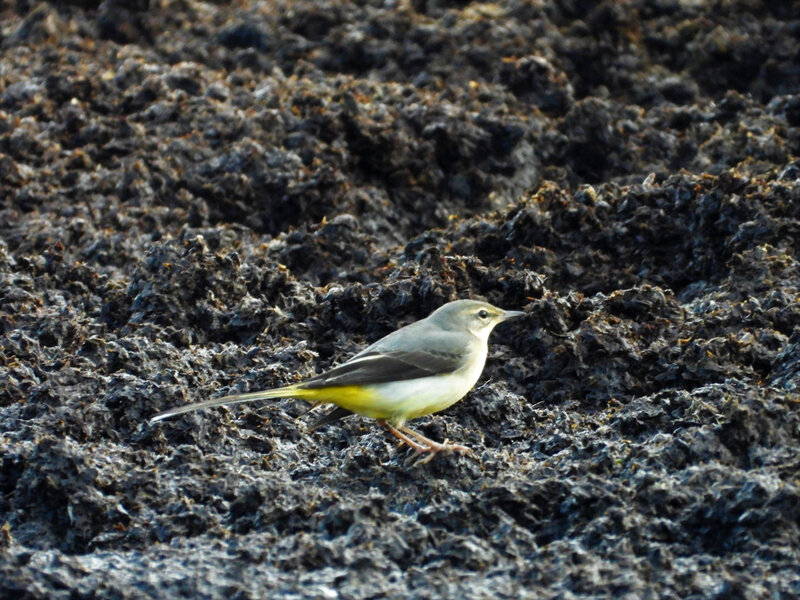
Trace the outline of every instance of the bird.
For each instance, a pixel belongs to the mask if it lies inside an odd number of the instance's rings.
[[[471,390],[481,375],[487,358],[489,337],[495,326],[507,320],[524,316],[525,312],[504,310],[482,300],[462,299],[444,304],[425,318],[400,328],[380,339],[338,366],[298,383],[260,391],[231,395],[177,407],[158,414],[150,420],[151,424],[188,412],[217,406],[277,398],[294,398],[311,402],[315,407],[322,404],[334,404],[335,408],[308,427],[309,432],[354,413],[376,420],[378,424],[415,451],[408,460],[424,455],[414,464],[426,463],[439,453],[470,452],[469,448],[461,445],[434,441],[408,427],[407,421],[444,410],[460,400]]]

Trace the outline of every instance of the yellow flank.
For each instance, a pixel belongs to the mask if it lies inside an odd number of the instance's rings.
[[[293,387],[289,396],[317,403],[332,403],[351,411],[372,418],[388,418],[392,416],[376,407],[376,403],[379,399],[376,395],[376,390],[370,386],[333,386],[323,388],[311,389],[299,387]]]

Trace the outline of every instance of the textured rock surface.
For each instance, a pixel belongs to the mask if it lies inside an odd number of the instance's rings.
[[[800,3],[796,2],[373,2],[19,2],[0,7],[0,525],[0,596],[28,598],[505,598],[787,598],[800,596],[800,257],[800,70]],[[295,381],[341,361],[371,341],[457,297],[478,297],[531,314],[496,331],[484,377],[468,398],[444,413],[415,422],[426,435],[471,445],[475,455],[442,457],[419,469],[404,466],[408,452],[367,420],[352,417],[306,437],[297,419],[306,407],[292,400],[204,411],[149,427],[147,419],[165,408],[233,391],[255,390]]]

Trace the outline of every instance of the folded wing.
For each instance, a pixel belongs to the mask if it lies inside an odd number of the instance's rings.
[[[335,386],[370,385],[402,380],[421,378],[452,372],[461,367],[464,361],[463,353],[442,351],[443,352],[427,351],[393,351],[388,353],[380,352],[362,353],[345,363],[312,378],[299,385],[303,388],[312,389]]]

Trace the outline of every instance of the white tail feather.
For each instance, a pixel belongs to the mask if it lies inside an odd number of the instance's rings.
[[[288,386],[283,388],[278,388],[248,393],[231,395],[177,407],[161,413],[150,419],[149,423],[153,424],[157,422],[174,416],[193,411],[223,405],[228,405],[265,399],[285,397],[292,397],[293,386]]]

